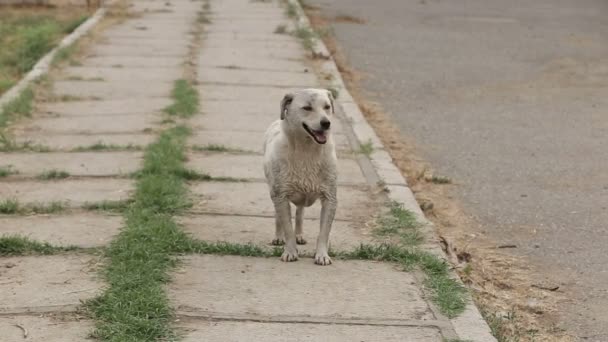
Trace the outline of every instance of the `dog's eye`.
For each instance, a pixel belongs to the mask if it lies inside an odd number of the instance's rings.
[[[324,108],[325,110],[329,110],[331,108],[330,105],[326,105]]]
[[[311,111],[314,109],[310,106],[306,106],[304,107],[301,108],[307,111]]]

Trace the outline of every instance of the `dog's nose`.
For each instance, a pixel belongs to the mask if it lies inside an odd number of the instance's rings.
[[[331,123],[328,119],[324,118],[320,121],[320,123],[321,127],[326,130],[330,128]]]

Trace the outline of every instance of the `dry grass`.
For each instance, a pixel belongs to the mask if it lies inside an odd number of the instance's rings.
[[[369,100],[369,97],[360,91],[359,82],[362,76],[350,66],[332,35],[321,37],[334,58],[350,92],[357,101],[365,117],[378,134],[391,156],[394,162],[406,177],[419,202],[432,202],[432,211],[425,213],[434,224],[439,234],[449,242],[451,257],[462,278],[471,287],[476,304],[483,310],[499,341],[548,341],[557,342],[572,341],[571,337],[555,327],[557,322],[556,307],[558,302],[564,299],[560,293],[543,290],[532,286],[538,273],[522,260],[494,248],[496,244],[482,231],[480,224],[472,219],[454,198],[455,185],[444,182],[436,182],[431,179],[424,179],[432,167],[419,155],[414,142],[403,136],[389,116],[380,105]],[[332,20],[343,21],[347,18],[328,18],[323,16],[317,7],[304,5],[304,9],[316,30],[326,30]],[[532,308],[528,305],[530,297],[537,299],[539,306]],[[459,261],[458,255],[468,256]],[[544,312],[538,315],[539,308]]]

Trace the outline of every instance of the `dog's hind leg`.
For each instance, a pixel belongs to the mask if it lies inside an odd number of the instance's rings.
[[[277,230],[282,228],[285,239],[285,244],[283,253],[280,260],[287,262],[298,260],[298,256],[295,233],[292,226],[291,215],[291,209],[289,201],[285,199],[273,199],[274,204]]]
[[[337,201],[334,193],[331,197],[322,199],[322,205],[320,223],[320,230],[317,242],[317,246],[315,256],[315,264],[322,265],[329,265],[333,262],[328,254],[328,245],[329,237],[337,206]]]
[[[296,217],[295,228],[296,240],[297,244],[303,245],[307,243],[303,236],[303,222],[304,210],[304,206],[297,206],[296,211]]]

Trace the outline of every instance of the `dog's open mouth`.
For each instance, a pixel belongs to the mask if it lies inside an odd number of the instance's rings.
[[[304,123],[302,124],[307,133],[311,136],[316,143],[321,144],[325,144],[327,141],[326,131],[322,130],[323,131],[319,131],[311,129]]]

